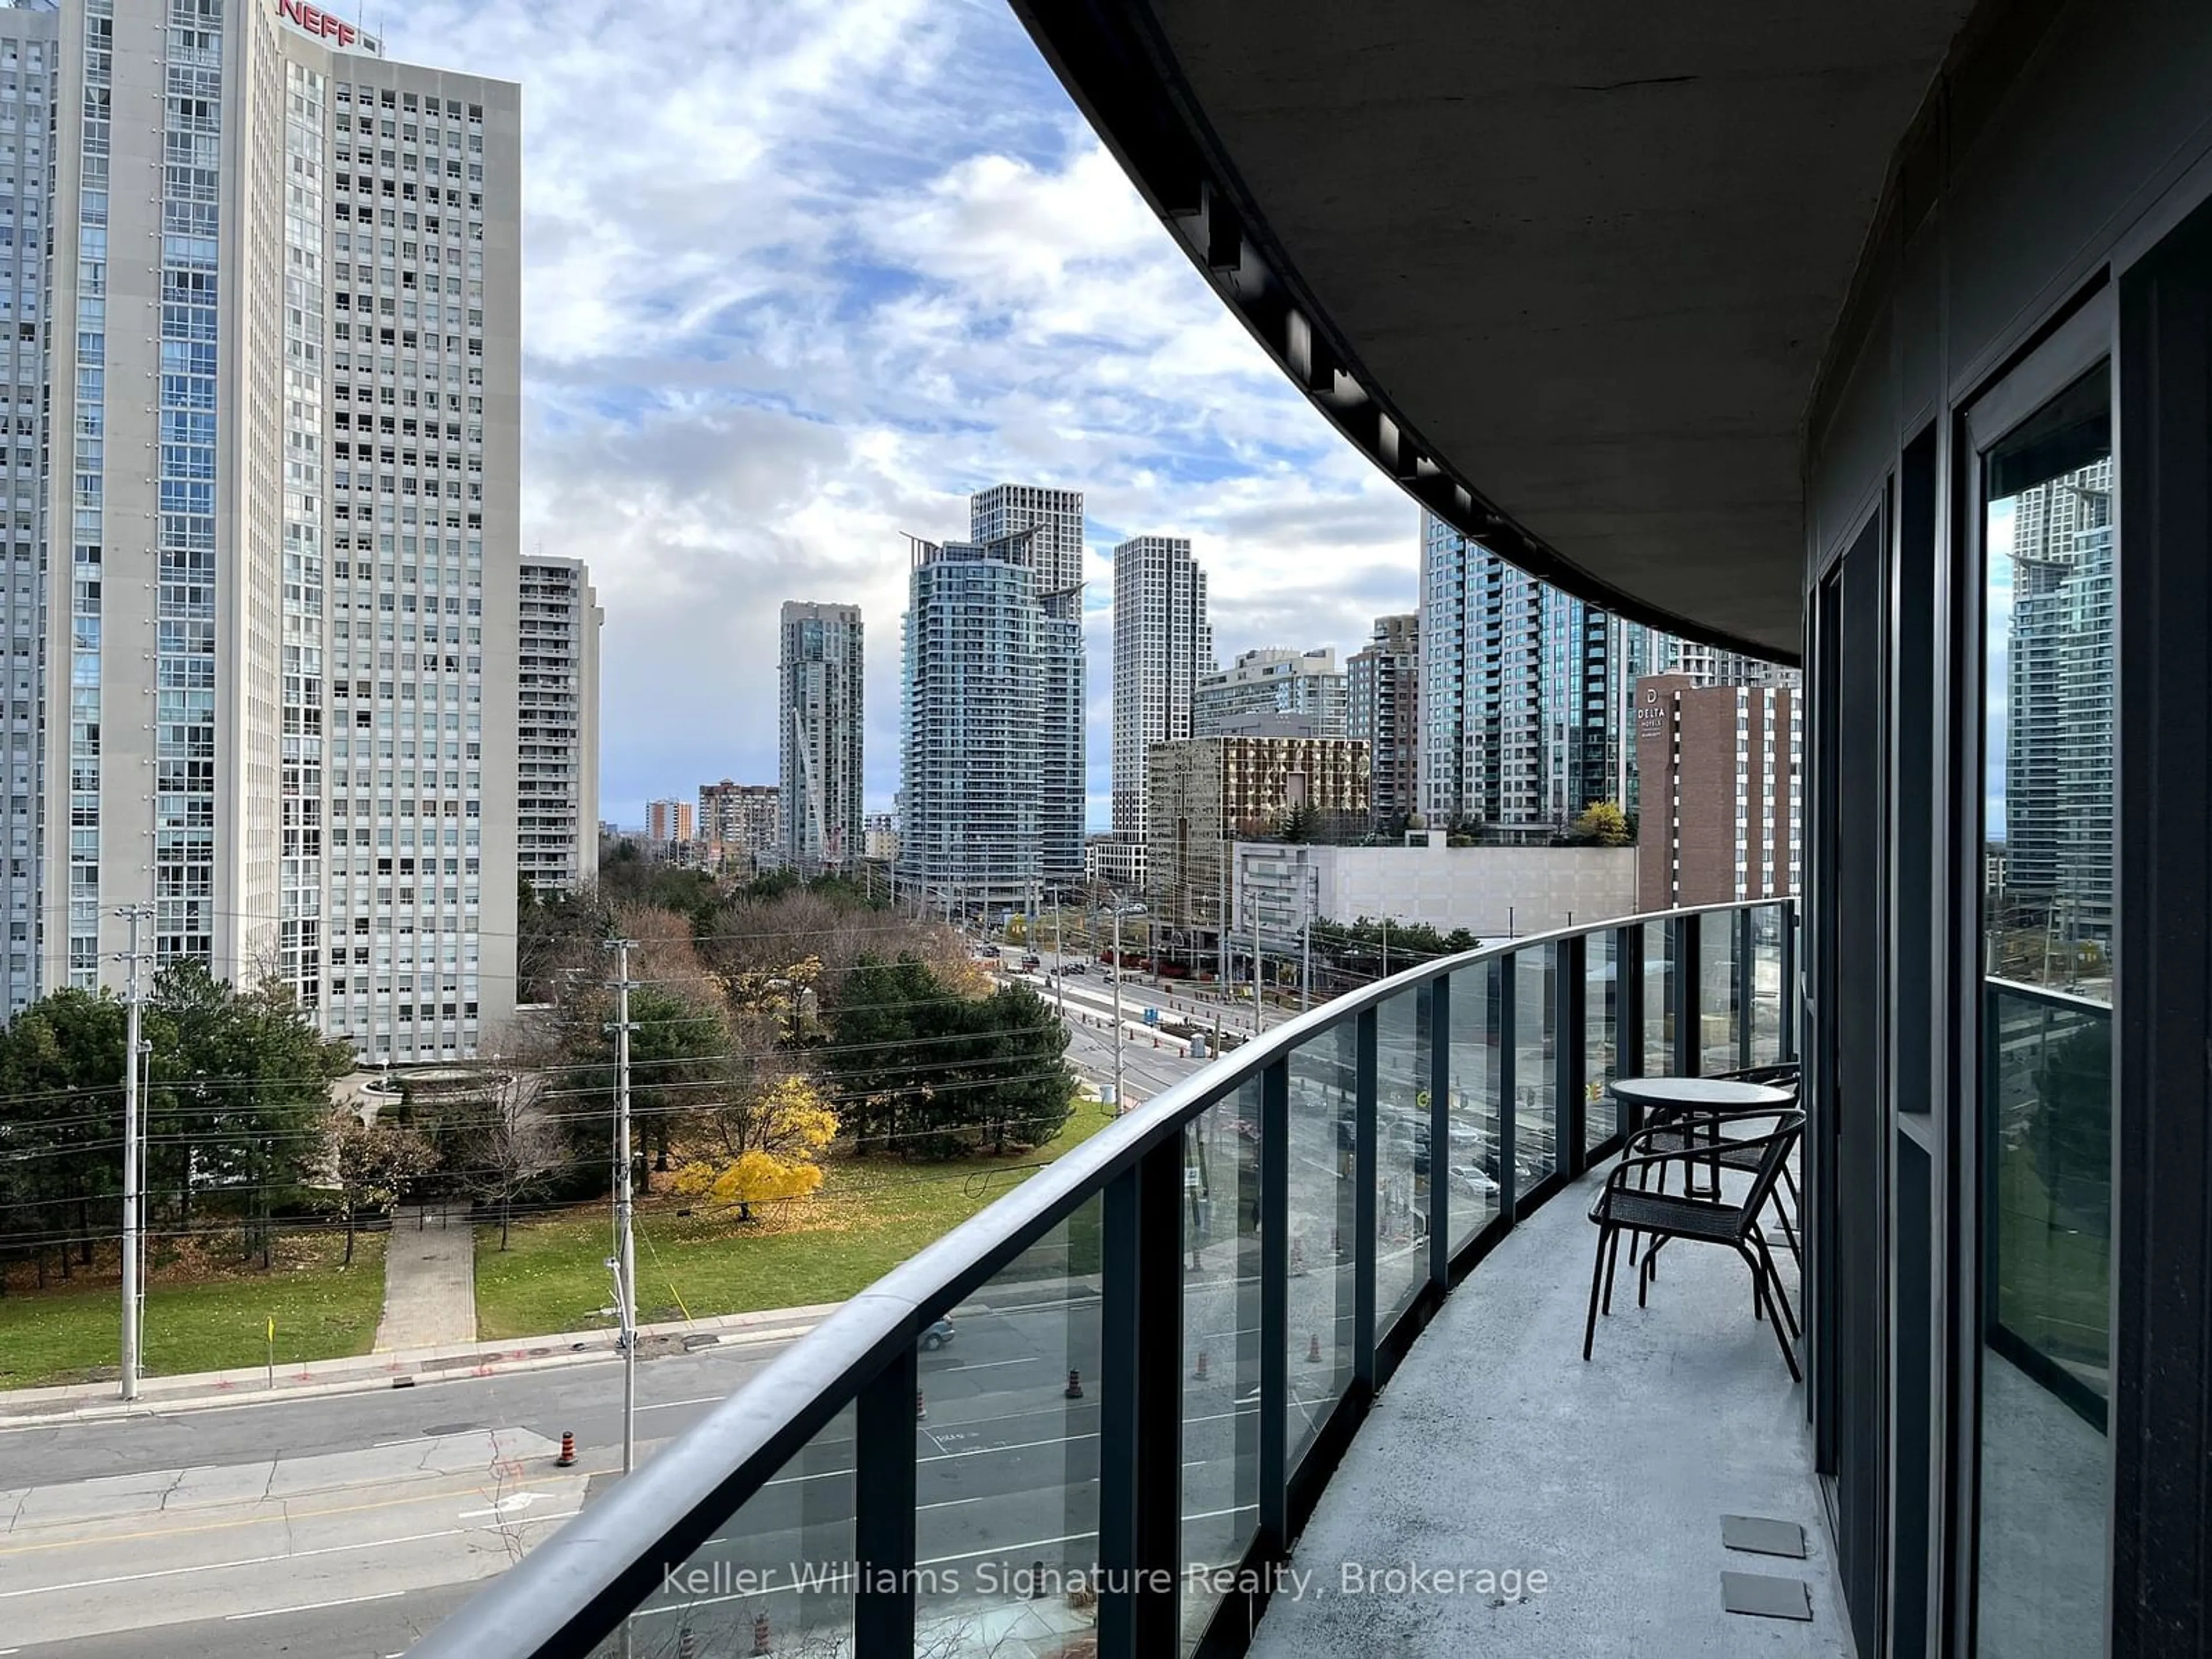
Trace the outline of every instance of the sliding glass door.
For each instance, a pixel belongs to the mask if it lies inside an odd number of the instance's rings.
[[[2086,313],[1969,414],[1980,515],[1980,941],[1976,1139],[1979,1266],[1975,1435],[1978,1522],[1976,1650],[1988,1659],[2069,1659],[2104,1651],[2106,1617],[2112,1231],[2112,1010],[2115,988],[2116,517],[2112,382],[2098,312]]]

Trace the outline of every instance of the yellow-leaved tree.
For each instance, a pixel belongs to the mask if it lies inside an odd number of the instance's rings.
[[[811,1080],[789,1073],[769,1084],[744,1104],[726,1108],[714,1115],[722,1143],[715,1156],[690,1161],[677,1173],[676,1189],[679,1194],[703,1197],[716,1206],[736,1206],[740,1221],[751,1220],[751,1205],[807,1197],[818,1188],[824,1176],[819,1160],[839,1131],[838,1115],[824,1103]]]

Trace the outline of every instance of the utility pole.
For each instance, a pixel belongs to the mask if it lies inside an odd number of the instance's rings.
[[[141,1213],[143,1174],[139,1075],[144,1046],[142,1042],[141,921],[151,919],[152,905],[142,903],[119,907],[114,914],[129,923],[129,945],[121,957],[127,968],[125,1115],[123,1139],[121,1270],[120,1398],[127,1402],[137,1399],[143,1322],[142,1241]]]
[[[1217,987],[1223,996],[1228,995],[1231,988],[1231,968],[1232,957],[1228,896],[1228,856],[1230,842],[1224,839],[1218,863],[1217,927],[1219,957]]]
[[[635,1445],[636,1336],[634,1264],[630,1082],[630,1036],[635,1026],[629,1018],[629,992],[635,988],[629,974],[629,954],[634,942],[622,939],[607,941],[607,947],[617,952],[617,1018],[609,1029],[617,1036],[617,1100],[614,1154],[616,1255],[607,1264],[614,1269],[620,1350],[623,1364],[623,1472],[627,1474],[633,1468]]]
[[[1253,965],[1252,974],[1255,1012],[1255,1036],[1264,1031],[1264,1007],[1261,986],[1262,977],[1261,967],[1262,958],[1259,906],[1255,894],[1252,920]]]
[[[1389,920],[1386,914],[1381,921],[1381,978],[1387,979],[1389,975]]]
[[[1121,898],[1118,893],[1112,896],[1113,913],[1113,943],[1114,970],[1112,979],[1114,989],[1114,1085],[1115,1116],[1127,1110],[1124,1094],[1122,1010],[1121,994]]]
[[[1065,994],[1065,980],[1066,973],[1062,933],[1062,913],[1060,905],[1055,902],[1053,913],[1054,929],[1054,975],[1059,1016],[1064,1025],[1066,1015]]]

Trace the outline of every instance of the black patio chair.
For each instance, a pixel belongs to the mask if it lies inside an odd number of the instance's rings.
[[[1736,1138],[1730,1133],[1731,1126],[1766,1122],[1785,1108],[1765,1107],[1721,1112],[1677,1113],[1638,1133],[1634,1150],[1656,1153],[1692,1153],[1695,1170],[1715,1177],[1721,1169],[1757,1175],[1764,1155],[1755,1141]],[[1768,1193],[1768,1201],[1787,1249],[1802,1267],[1802,1255],[1796,1222],[1800,1204],[1799,1190],[1787,1159],[1778,1168],[1778,1179]],[[1658,1194],[1665,1194],[1668,1168],[1662,1164],[1656,1170]],[[1647,1167],[1638,1182],[1639,1188],[1649,1189],[1653,1171]],[[1634,1267],[1638,1260],[1634,1240],[1631,1242],[1630,1263]]]
[[[1789,1091],[1793,1096],[1797,1093],[1802,1081],[1802,1062],[1792,1060],[1759,1065],[1741,1069],[1710,1074],[1720,1079],[1759,1084]]]
[[[1752,1271],[1754,1314],[1769,1322],[1794,1381],[1803,1381],[1790,1341],[1800,1330],[1758,1218],[1771,1198],[1782,1166],[1796,1149],[1806,1120],[1799,1110],[1771,1110],[1737,1115],[1736,1127],[1754,1116],[1770,1119],[1772,1127],[1760,1133],[1729,1139],[1726,1148],[1752,1159],[1753,1178],[1746,1194],[1735,1202],[1652,1190],[1642,1183],[1647,1176],[1680,1164],[1686,1177],[1692,1163],[1710,1161],[1714,1149],[1706,1140],[1670,1150],[1650,1151],[1645,1143],[1668,1128],[1646,1129],[1630,1138],[1627,1151],[1592,1204],[1589,1216],[1600,1227],[1586,1322],[1583,1358],[1591,1358],[1596,1317],[1601,1310],[1608,1315],[1621,1233],[1650,1239],[1638,1274],[1638,1304],[1644,1307],[1656,1251],[1672,1238],[1725,1245],[1736,1250]]]

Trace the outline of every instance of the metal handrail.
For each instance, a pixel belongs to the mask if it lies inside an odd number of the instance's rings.
[[[1794,902],[1780,898],[1644,913],[1518,937],[1426,963],[1346,994],[1268,1030],[1102,1130],[850,1298],[686,1432],[468,1602],[410,1652],[431,1659],[583,1654],[659,1584],[659,1562],[683,1560],[891,1364],[912,1353],[922,1331],[1152,1152],[1176,1141],[1188,1125],[1322,1034],[1358,1021],[1370,1010],[1450,975],[1553,945],[1720,913],[1744,915]]]
[[[2075,993],[1985,975],[1984,983],[1989,993],[2017,997],[2066,1010],[2110,1016],[2113,1005],[2108,1000],[2100,1000]]]

